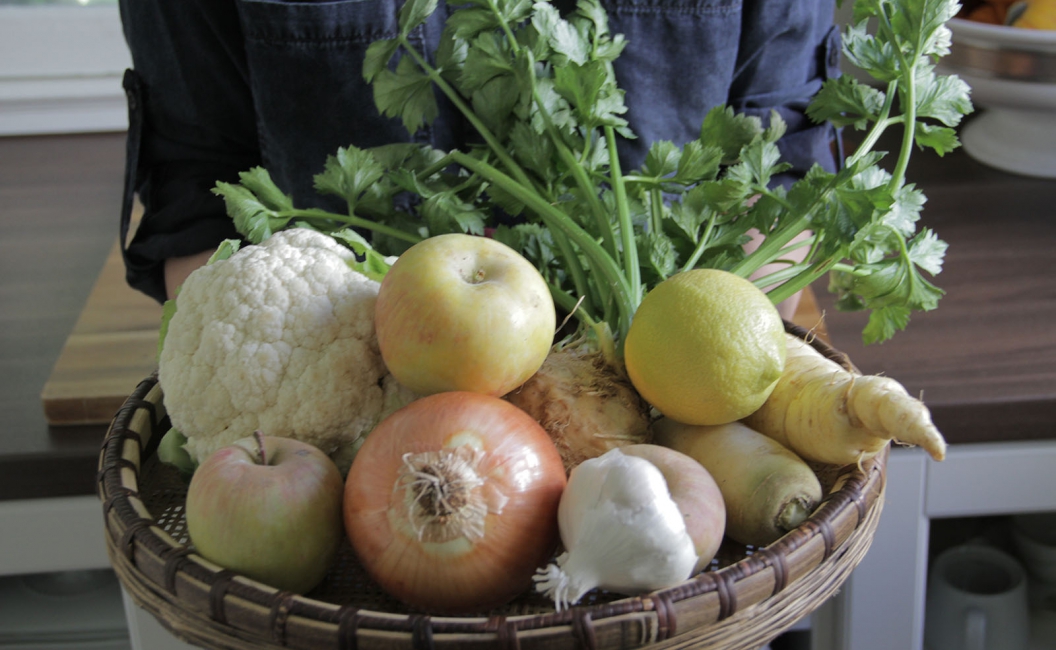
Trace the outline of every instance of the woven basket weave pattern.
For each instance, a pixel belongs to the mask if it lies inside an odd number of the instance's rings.
[[[434,617],[411,610],[382,592],[364,573],[347,543],[326,581],[306,597],[279,591],[220,568],[192,552],[182,512],[187,485],[175,470],[157,461],[153,451],[169,426],[156,376],[141,383],[114,418],[100,454],[99,493],[103,503],[107,548],[116,573],[135,603],[148,611],[177,636],[201,647],[224,649],[298,648],[308,650],[435,648],[546,648],[689,648],[756,649],[767,643],[830,598],[866,553],[880,517],[887,451],[859,467],[819,468],[819,477],[828,491],[824,502],[804,525],[763,550],[726,544],[708,569],[678,586],[635,598],[595,591],[576,607],[557,614],[550,601],[530,591],[504,607],[472,617]],[[813,344],[825,354],[854,369],[841,355],[819,341]]]

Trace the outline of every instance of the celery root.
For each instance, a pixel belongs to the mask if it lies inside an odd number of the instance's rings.
[[[626,376],[619,373],[601,351],[585,345],[575,345],[551,351],[538,372],[520,387],[506,395],[505,399],[528,413],[542,425],[556,445],[568,472],[585,460],[599,456],[616,447],[650,442],[648,405],[637,393]]]
[[[921,401],[910,396],[902,385],[890,377],[852,373],[824,356],[802,339],[789,335],[785,370],[773,392],[760,409],[743,420],[748,426],[773,438],[807,460],[839,465],[857,463],[876,455],[892,440],[903,444],[920,446],[936,460],[945,458],[946,442],[932,422],[928,409]]]

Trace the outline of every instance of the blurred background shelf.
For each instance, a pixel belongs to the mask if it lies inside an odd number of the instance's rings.
[[[123,606],[120,586],[112,570],[96,569],[16,575],[0,577],[0,650],[129,650],[131,646]]]

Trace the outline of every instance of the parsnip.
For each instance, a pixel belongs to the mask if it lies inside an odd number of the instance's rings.
[[[801,338],[789,334],[785,370],[776,387],[761,408],[744,420],[748,426],[773,438],[806,460],[839,465],[858,463],[879,453],[890,440],[922,447],[937,461],[945,458],[946,442],[931,420],[930,413],[923,403],[909,395],[902,385],[891,377],[853,374],[825,357]]]
[[[685,425],[663,417],[653,425],[654,443],[683,453],[703,465],[718,485],[726,507],[726,535],[737,542],[757,546],[770,544],[797,527],[808,518],[822,498],[822,488],[814,472],[803,460],[771,438],[754,431],[740,422],[714,426]]]

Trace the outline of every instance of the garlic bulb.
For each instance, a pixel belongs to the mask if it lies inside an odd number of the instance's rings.
[[[634,595],[677,584],[690,576],[697,559],[693,542],[687,532],[683,516],[672,498],[660,470],[647,460],[624,454],[617,447],[598,457],[584,461],[572,471],[560,502],[558,513],[560,536],[566,551],[547,567],[538,571],[534,577],[537,591],[553,599],[558,611],[575,604],[591,589],[598,587],[628,595]]]

